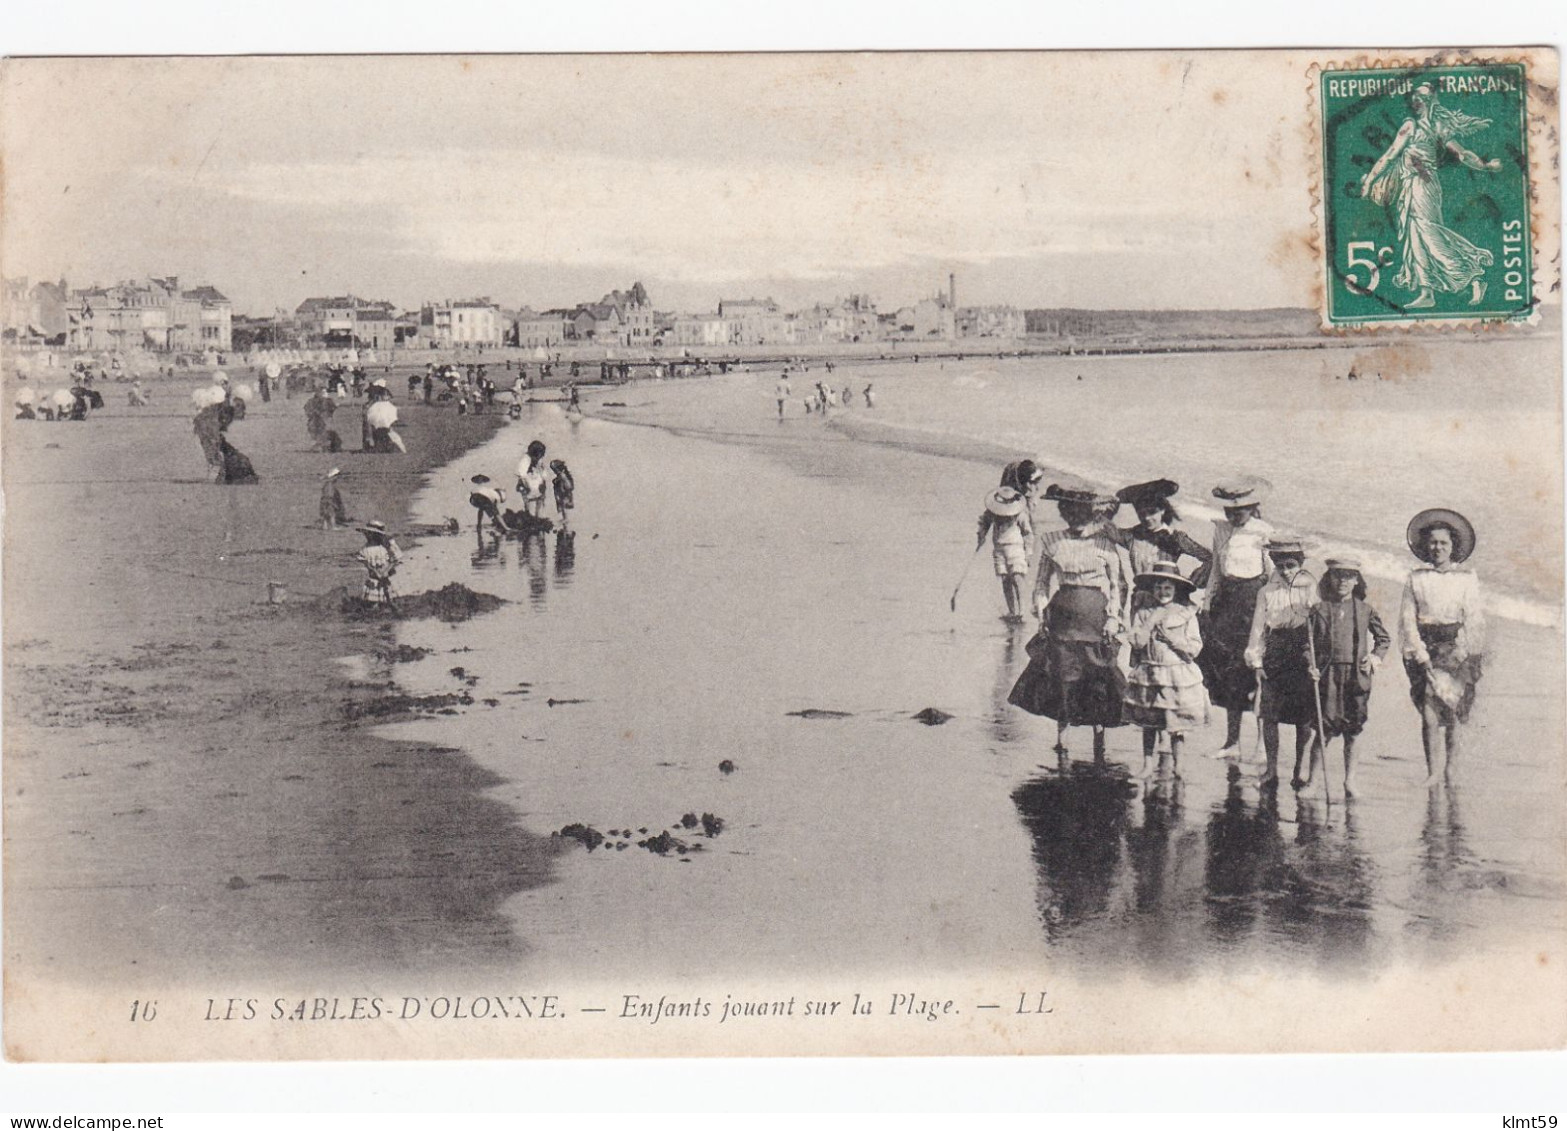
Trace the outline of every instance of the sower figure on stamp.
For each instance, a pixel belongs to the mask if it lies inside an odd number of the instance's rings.
[[[1417,310],[1435,307],[1434,290],[1455,294],[1471,286],[1470,306],[1480,303],[1485,293],[1484,271],[1494,263],[1493,252],[1476,246],[1444,224],[1443,192],[1437,170],[1445,154],[1473,170],[1494,172],[1502,168],[1498,159],[1483,160],[1456,140],[1488,127],[1491,121],[1442,107],[1428,82],[1417,85],[1410,99],[1414,117],[1405,120],[1390,146],[1363,177],[1360,186],[1361,196],[1390,209],[1400,245],[1399,268],[1392,281],[1399,286],[1419,293],[1404,309]]]

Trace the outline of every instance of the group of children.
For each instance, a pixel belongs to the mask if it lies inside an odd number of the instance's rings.
[[[469,502],[476,510],[476,535],[482,536],[486,518],[490,521],[495,532],[502,534],[520,533],[527,534],[549,527],[544,515],[547,496],[553,494],[558,530],[570,536],[569,516],[574,507],[574,477],[564,460],[556,458],[545,464],[546,445],[536,438],[529,445],[517,469],[516,489],[521,503],[521,511],[502,511],[506,492],[492,485],[488,475],[476,474],[470,478],[474,488],[470,493]]]
[[[1052,484],[1043,497],[1057,502],[1068,529],[1042,535],[1034,607],[1041,630],[1028,644],[1029,663],[1008,696],[1013,705],[1058,721],[1058,751],[1065,755],[1064,734],[1069,724],[1094,727],[1096,756],[1103,757],[1105,728],[1129,723],[1143,728],[1141,776],[1154,772],[1160,734],[1168,736],[1171,773],[1179,777],[1179,758],[1188,730],[1206,723],[1211,702],[1229,711],[1225,756],[1239,757],[1240,714],[1255,711],[1266,756],[1260,784],[1276,782],[1280,724],[1296,727],[1295,788],[1310,786],[1327,741],[1343,738],[1345,795],[1355,792],[1354,744],[1366,724],[1373,679],[1389,650],[1392,637],[1368,601],[1360,559],[1347,553],[1328,557],[1320,581],[1305,573],[1306,546],[1260,520],[1263,480],[1223,483],[1213,492],[1226,509],[1210,550],[1178,530],[1171,500],[1178,487],[1167,479],[1131,486],[1113,495]],[[1453,573],[1474,545],[1472,529],[1460,514],[1425,511],[1409,525],[1409,545],[1428,564],[1412,576],[1401,618],[1412,696],[1422,713],[1433,777],[1443,754],[1456,749],[1455,725],[1465,720],[1477,675],[1482,619],[1474,575]],[[988,536],[1011,623],[1020,623],[1034,530],[1031,507],[1043,474],[1027,459],[1008,466],[979,519],[977,552]],[[1416,664],[1424,640],[1436,649],[1451,635],[1467,641],[1457,653]],[[1112,520],[1127,502],[1137,510],[1138,525],[1119,529]],[[1441,600],[1419,595],[1440,585],[1463,597]],[[1461,550],[1437,562],[1442,546],[1427,552],[1432,541]],[[1187,557],[1197,563],[1189,575],[1178,564]]]

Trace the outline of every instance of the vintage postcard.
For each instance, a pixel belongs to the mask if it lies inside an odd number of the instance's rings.
[[[4,304],[4,1045],[20,1062],[1558,1049],[1567,1043],[1567,790],[1564,786],[1559,60],[1551,48],[1420,50],[9,59],[0,65]]]

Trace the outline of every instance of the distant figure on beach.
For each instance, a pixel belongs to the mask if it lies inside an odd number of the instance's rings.
[[[214,482],[224,482],[223,433],[233,420],[233,412],[219,388],[211,387],[195,394],[199,406],[193,421],[193,430],[197,436]]]
[[[149,403],[149,399],[142,387],[139,378],[133,378],[128,389],[128,402],[130,407],[146,407]]]
[[[873,385],[868,382],[863,391],[863,395],[866,408],[874,408],[874,400]]]
[[[318,386],[304,404],[304,411],[308,433],[315,451],[329,450],[329,423],[336,408],[335,402]]]
[[[523,506],[524,513],[536,518],[543,516],[548,480],[544,465],[546,446],[542,441],[536,439],[527,446],[525,459],[519,463],[516,488]]]
[[[476,535],[482,536],[485,519],[488,518],[497,532],[503,535],[511,531],[500,511],[505,498],[503,489],[492,486],[488,475],[477,474],[471,477],[474,488],[469,497],[469,502],[476,510]]]
[[[1024,493],[1015,486],[1004,483],[988,495],[978,522],[976,549],[983,544],[987,535],[991,538],[995,573],[1000,580],[1007,611],[1007,623],[1022,623],[1022,589],[1029,572],[1028,547],[1034,534]]]
[[[791,389],[786,375],[781,375],[775,385],[775,395],[777,402],[778,416],[781,421],[784,417],[784,413],[786,400],[791,396]]]
[[[564,531],[568,529],[569,512],[574,508],[574,478],[564,460],[556,459],[550,461],[549,466],[552,472],[552,491],[559,523],[560,530]]]
[[[807,415],[812,414],[814,410],[815,402],[814,395],[803,397],[802,402]]]
[[[1399,621],[1401,646],[1412,699],[1420,714],[1429,786],[1446,779],[1461,752],[1460,728],[1468,720],[1483,671],[1486,625],[1478,576],[1471,570],[1459,568],[1473,553],[1477,540],[1472,524],[1461,513],[1444,508],[1431,508],[1416,515],[1409,523],[1405,539],[1422,564],[1411,571],[1402,598]]]
[[[843,387],[840,402],[846,409],[852,405],[853,397],[853,391],[851,386],[847,384]]]
[[[360,528],[367,542],[356,557],[366,572],[360,596],[367,602],[378,604],[392,604],[394,597],[392,579],[402,559],[402,554],[395,541],[389,536],[383,523],[379,521],[370,521]]]
[[[1297,780],[1315,724],[1314,686],[1308,671],[1308,617],[1319,599],[1316,580],[1303,570],[1306,548],[1299,539],[1276,535],[1269,538],[1265,547],[1274,569],[1257,594],[1244,660],[1254,674],[1259,702],[1257,706],[1267,763],[1258,783],[1265,786],[1276,782],[1281,724],[1294,727]]]
[[[1134,526],[1116,531],[1129,556],[1133,575],[1149,574],[1155,565],[1162,562],[1180,564],[1182,558],[1189,558],[1199,563],[1189,579],[1196,589],[1206,586],[1213,554],[1210,550],[1178,528],[1179,517],[1170,499],[1178,492],[1178,485],[1170,479],[1158,479],[1121,488],[1116,495],[1118,502],[1132,505],[1138,520]],[[1145,586],[1139,589],[1134,588],[1133,610],[1150,601],[1152,591]]]
[[[407,454],[405,443],[395,428],[398,418],[398,409],[389,399],[380,399],[366,407],[363,414],[364,424],[369,433],[368,451],[381,454],[388,454],[394,451]]]
[[[1308,673],[1315,685],[1322,725],[1313,744],[1312,761],[1304,770],[1297,764],[1292,784],[1301,790],[1310,786],[1319,756],[1326,774],[1326,746],[1335,736],[1343,738],[1344,792],[1346,797],[1355,795],[1354,745],[1367,720],[1373,679],[1392,641],[1376,611],[1366,602],[1366,588],[1359,558],[1343,555],[1325,560],[1326,572],[1319,586],[1319,603],[1310,613],[1308,623]]]
[[[1275,529],[1261,518],[1261,507],[1270,485],[1256,477],[1225,481],[1212,490],[1223,506],[1225,519],[1216,522],[1202,633],[1205,645],[1200,660],[1211,701],[1226,711],[1226,736],[1220,754],[1239,756],[1241,727],[1245,711],[1255,709],[1256,679],[1244,658],[1259,590],[1266,583],[1270,567],[1265,545]]]
[[[1068,528],[1044,535],[1040,541],[1040,560],[1033,601],[1041,629],[1028,646],[1030,662],[1011,690],[1009,702],[1033,714],[1057,720],[1056,752],[1066,755],[1065,732],[1071,726],[1092,726],[1096,760],[1105,756],[1105,728],[1123,725],[1124,679],[1118,665],[1119,645],[1116,641],[1129,573],[1122,549],[1101,531],[1096,512],[1113,500],[1090,490],[1050,485],[1044,498],[1055,501]]]
[[[333,467],[323,478],[319,507],[319,516],[322,529],[328,531],[347,525],[348,519],[338,482],[341,475],[341,469]]]
[[[1142,728],[1143,759],[1140,776],[1147,778],[1152,772],[1159,733],[1168,733],[1170,740],[1170,765],[1172,777],[1179,778],[1179,757],[1187,728],[1208,722],[1208,696],[1196,659],[1203,647],[1196,610],[1191,606],[1190,595],[1195,586],[1172,561],[1160,561],[1134,578],[1134,588],[1148,597],[1137,605],[1129,635],[1132,669],[1127,685],[1124,710],[1128,721]]]
[[[1360,181],[1360,196],[1388,209],[1395,226],[1399,252],[1398,270],[1393,279],[1396,286],[1419,293],[1404,309],[1425,309],[1435,306],[1434,292],[1457,293],[1471,287],[1470,306],[1481,302],[1487,288],[1482,276],[1495,260],[1492,251],[1478,247],[1445,225],[1442,186],[1437,172],[1444,158],[1451,157],[1470,170],[1495,172],[1502,167],[1498,159],[1483,160],[1457,141],[1488,127],[1492,122],[1441,106],[1430,83],[1420,83],[1409,97],[1413,116],[1404,121],[1390,145]]]

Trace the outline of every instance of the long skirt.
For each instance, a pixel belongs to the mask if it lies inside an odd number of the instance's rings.
[[[1418,631],[1430,657],[1431,666],[1437,673],[1446,673],[1437,677],[1445,685],[1439,688],[1431,686],[1431,679],[1422,667],[1407,657],[1404,662],[1410,685],[1411,697],[1417,708],[1424,709],[1428,702],[1434,706],[1442,725],[1449,726],[1467,721],[1475,699],[1476,685],[1483,674],[1481,657],[1471,655],[1460,657],[1458,638],[1462,627],[1458,625],[1429,625],[1421,624]]]
[[[1248,579],[1225,578],[1219,585],[1210,608],[1200,621],[1203,648],[1198,660],[1212,703],[1227,710],[1249,710],[1254,706],[1255,675],[1245,662],[1244,653],[1247,645],[1258,592],[1267,580],[1260,576]]]
[[[249,459],[231,445],[224,439],[220,446],[222,474],[218,482],[232,485],[255,484],[260,481]]]
[[[1067,725],[1113,727],[1123,725],[1125,681],[1117,662],[1119,645],[1104,639],[1108,603],[1102,591],[1088,587],[1066,586],[1059,590],[1046,609],[1041,632],[1027,645],[1030,661],[1010,692],[1008,702],[1034,715],[1051,718]]]
[[[1354,663],[1330,663],[1322,672],[1318,690],[1322,702],[1323,724],[1329,738],[1342,736],[1355,737],[1361,733],[1368,718],[1368,709],[1371,690],[1369,677],[1362,675]]]
[[[1315,725],[1316,709],[1313,699],[1314,690],[1305,658],[1308,629],[1302,625],[1294,628],[1271,629],[1267,632],[1263,662],[1264,681],[1261,715],[1267,721],[1298,727]]]

